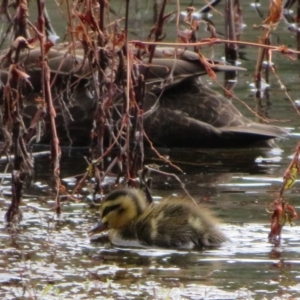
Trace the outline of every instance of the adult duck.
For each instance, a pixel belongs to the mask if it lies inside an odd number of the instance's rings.
[[[147,87],[145,99],[144,129],[146,134],[157,146],[168,147],[219,147],[272,146],[271,141],[275,138],[287,135],[286,130],[278,127],[254,122],[242,115],[229,100],[199,82],[199,76],[206,74],[206,67],[199,59],[199,55],[190,51],[172,48],[156,47],[151,65],[146,65],[149,59],[146,54],[142,54],[142,62],[136,65],[140,73],[145,75]],[[63,48],[56,47],[48,52],[48,62],[53,78],[57,79],[53,85],[53,99],[57,113],[56,124],[61,144],[66,145],[90,145],[95,108],[97,103],[93,96],[93,89],[88,85],[92,74],[87,61],[82,55],[80,48],[76,53],[76,57],[70,54]],[[31,76],[32,91],[27,91],[23,115],[28,126],[38,110],[35,99],[41,89],[40,80],[41,69],[38,61],[40,53],[38,49],[34,49],[21,55],[20,59],[25,69]],[[239,70],[239,68],[218,63],[210,62],[213,71],[222,71]],[[43,125],[44,134],[41,138],[41,143],[47,143],[52,136],[46,121]],[[7,75],[4,70],[0,74],[4,84],[6,83]],[[3,63],[4,68],[10,66]],[[117,117],[114,123],[118,123]]]
[[[109,230],[109,238],[112,243],[119,246],[154,247],[185,249],[221,246],[220,245],[227,240],[225,236],[218,227],[218,222],[205,207],[198,206],[187,199],[165,199],[158,203],[148,203],[141,191],[128,188],[123,188],[112,192],[107,196],[101,204],[100,209],[101,221],[94,226],[89,232],[90,236],[105,231]]]
[[[154,54],[153,65],[148,74],[148,82],[150,86],[148,96],[159,100],[144,114],[144,129],[151,141],[158,146],[175,147],[247,147],[251,146],[270,147],[274,145],[273,139],[287,136],[288,132],[284,129],[276,126],[255,122],[243,116],[230,100],[200,82],[199,76],[206,74],[205,68],[199,59],[199,55],[193,52],[166,47],[156,49]],[[214,71],[228,71],[243,69],[213,62],[208,62]],[[168,78],[171,74],[173,79],[171,84],[164,85],[162,78]]]

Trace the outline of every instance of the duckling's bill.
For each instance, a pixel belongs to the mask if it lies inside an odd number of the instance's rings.
[[[88,235],[91,236],[102,232],[108,229],[108,224],[106,223],[102,223],[104,222],[100,221],[95,225],[88,231]]]

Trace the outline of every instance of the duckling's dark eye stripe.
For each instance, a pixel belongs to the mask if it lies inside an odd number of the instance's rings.
[[[123,190],[116,190],[114,191],[110,194],[107,196],[105,200],[107,201],[110,200],[115,200],[123,196],[125,196],[130,192],[126,190],[127,191]]]
[[[101,217],[104,218],[107,214],[111,212],[112,211],[117,210],[122,206],[119,204],[114,205],[108,206],[103,210],[102,215]]]

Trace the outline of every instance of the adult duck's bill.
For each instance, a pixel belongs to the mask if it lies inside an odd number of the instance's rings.
[[[102,221],[100,221],[95,225],[88,231],[88,235],[91,236],[95,234],[100,233],[108,229],[108,224],[106,223],[102,223]]]

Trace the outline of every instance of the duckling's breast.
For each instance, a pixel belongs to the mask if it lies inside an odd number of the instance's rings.
[[[118,230],[110,230],[109,234],[109,238],[112,244],[122,247],[129,247],[146,248],[147,246],[143,243],[135,238],[134,237],[134,236],[127,235]]]

